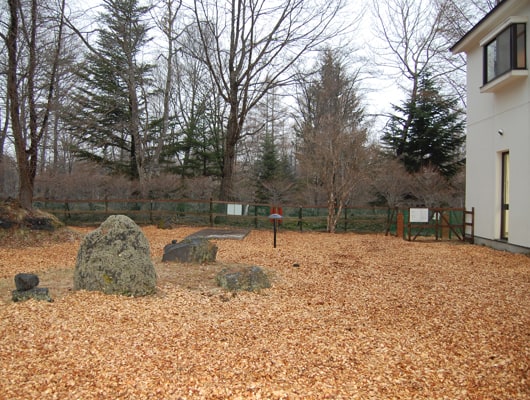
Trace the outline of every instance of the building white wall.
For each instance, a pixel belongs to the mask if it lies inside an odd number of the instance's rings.
[[[530,248],[530,77],[522,77],[494,92],[487,93],[481,92],[483,60],[482,47],[475,41],[473,48],[467,49],[468,121],[466,167],[466,209],[475,208],[475,235],[480,238],[495,241],[500,239],[501,201],[501,152],[510,151],[510,202],[508,244]],[[516,16],[525,15],[529,17],[527,25],[527,66],[530,61],[530,1],[524,0],[518,4]],[[498,26],[505,20],[506,15],[500,15],[499,21],[488,21],[486,26]],[[490,31],[484,31],[480,36],[485,37]],[[498,134],[499,129],[505,132],[502,136]]]

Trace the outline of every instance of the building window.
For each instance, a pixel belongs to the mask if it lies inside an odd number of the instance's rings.
[[[484,46],[484,85],[498,77],[512,70],[517,70],[526,69],[527,65],[526,58],[526,23],[515,23],[510,25],[498,34],[494,39]]]
[[[501,227],[500,238],[503,240],[508,240],[509,224],[509,205],[510,183],[510,161],[509,152],[507,151],[502,153],[501,154]]]

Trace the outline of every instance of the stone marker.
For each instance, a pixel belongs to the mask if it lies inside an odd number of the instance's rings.
[[[14,278],[16,290],[12,291],[12,301],[17,302],[24,301],[32,298],[36,300],[42,300],[50,302],[52,301],[51,297],[50,297],[48,288],[38,288],[39,280],[38,276],[36,274],[28,273],[19,273]]]
[[[36,274],[28,273],[19,273],[14,278],[16,289],[22,291],[29,290],[35,288],[39,283],[39,279],[37,275]]]
[[[81,244],[78,254],[74,274],[74,290],[81,290],[100,291],[107,294],[116,294],[134,296],[142,296],[156,293],[156,272],[150,256],[149,242],[139,227],[129,217],[122,215],[113,215],[101,224],[99,228],[87,234]]]
[[[178,244],[175,240],[172,243],[165,246],[162,261],[177,261],[185,263],[194,263],[215,262],[217,251],[218,250],[217,246],[206,239],[202,238],[187,238]]]
[[[268,276],[261,267],[255,266],[248,266],[250,267],[229,268],[225,268],[218,273],[216,277],[216,280],[219,286],[231,291],[238,291],[242,290],[247,291],[255,291],[266,288],[270,288],[271,286]]]

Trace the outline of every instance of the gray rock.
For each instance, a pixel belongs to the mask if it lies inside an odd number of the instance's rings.
[[[271,287],[270,281],[266,273],[261,267],[255,266],[249,267],[241,267],[234,270],[234,269],[225,268],[218,273],[216,277],[216,280],[219,286],[231,291],[257,291],[262,289]]]
[[[14,278],[16,289],[19,291],[24,291],[32,289],[38,286],[39,282],[39,278],[36,274],[26,273],[18,273]]]
[[[149,242],[139,227],[129,217],[122,215],[114,215],[107,218],[98,229],[87,234],[82,242],[78,253],[74,275],[74,290],[81,290],[100,291],[107,294],[117,294],[133,296],[142,296],[156,293],[156,272],[150,256]]]
[[[218,250],[217,246],[206,239],[202,238],[188,238],[179,243],[173,242],[165,246],[162,261],[177,261],[185,263],[194,263],[215,262],[217,251]]]
[[[12,301],[17,302],[25,301],[31,299],[35,299],[35,300],[52,302],[53,301],[49,294],[48,288],[39,288],[35,287],[28,290],[16,290],[12,291]]]

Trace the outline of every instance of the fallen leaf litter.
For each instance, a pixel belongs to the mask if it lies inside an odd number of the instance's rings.
[[[228,294],[213,286],[214,265],[195,266],[160,263],[164,245],[183,238],[200,229],[186,227],[166,231],[151,227],[142,227],[151,244],[152,256],[159,273],[157,296],[130,298],[53,287],[55,274],[72,272],[80,240],[31,248],[0,248],[0,274],[3,292],[0,307],[0,399],[418,399],[530,399],[530,257],[496,251],[483,247],[442,242],[407,242],[397,238],[377,235],[306,233],[279,231],[277,249],[272,246],[272,231],[252,231],[244,240],[214,240],[219,247],[217,259],[220,263],[242,263],[262,266],[273,274],[273,287],[258,293]],[[8,288],[16,272],[34,272],[42,275],[55,301],[51,303],[31,301],[15,304],[8,301]]]

